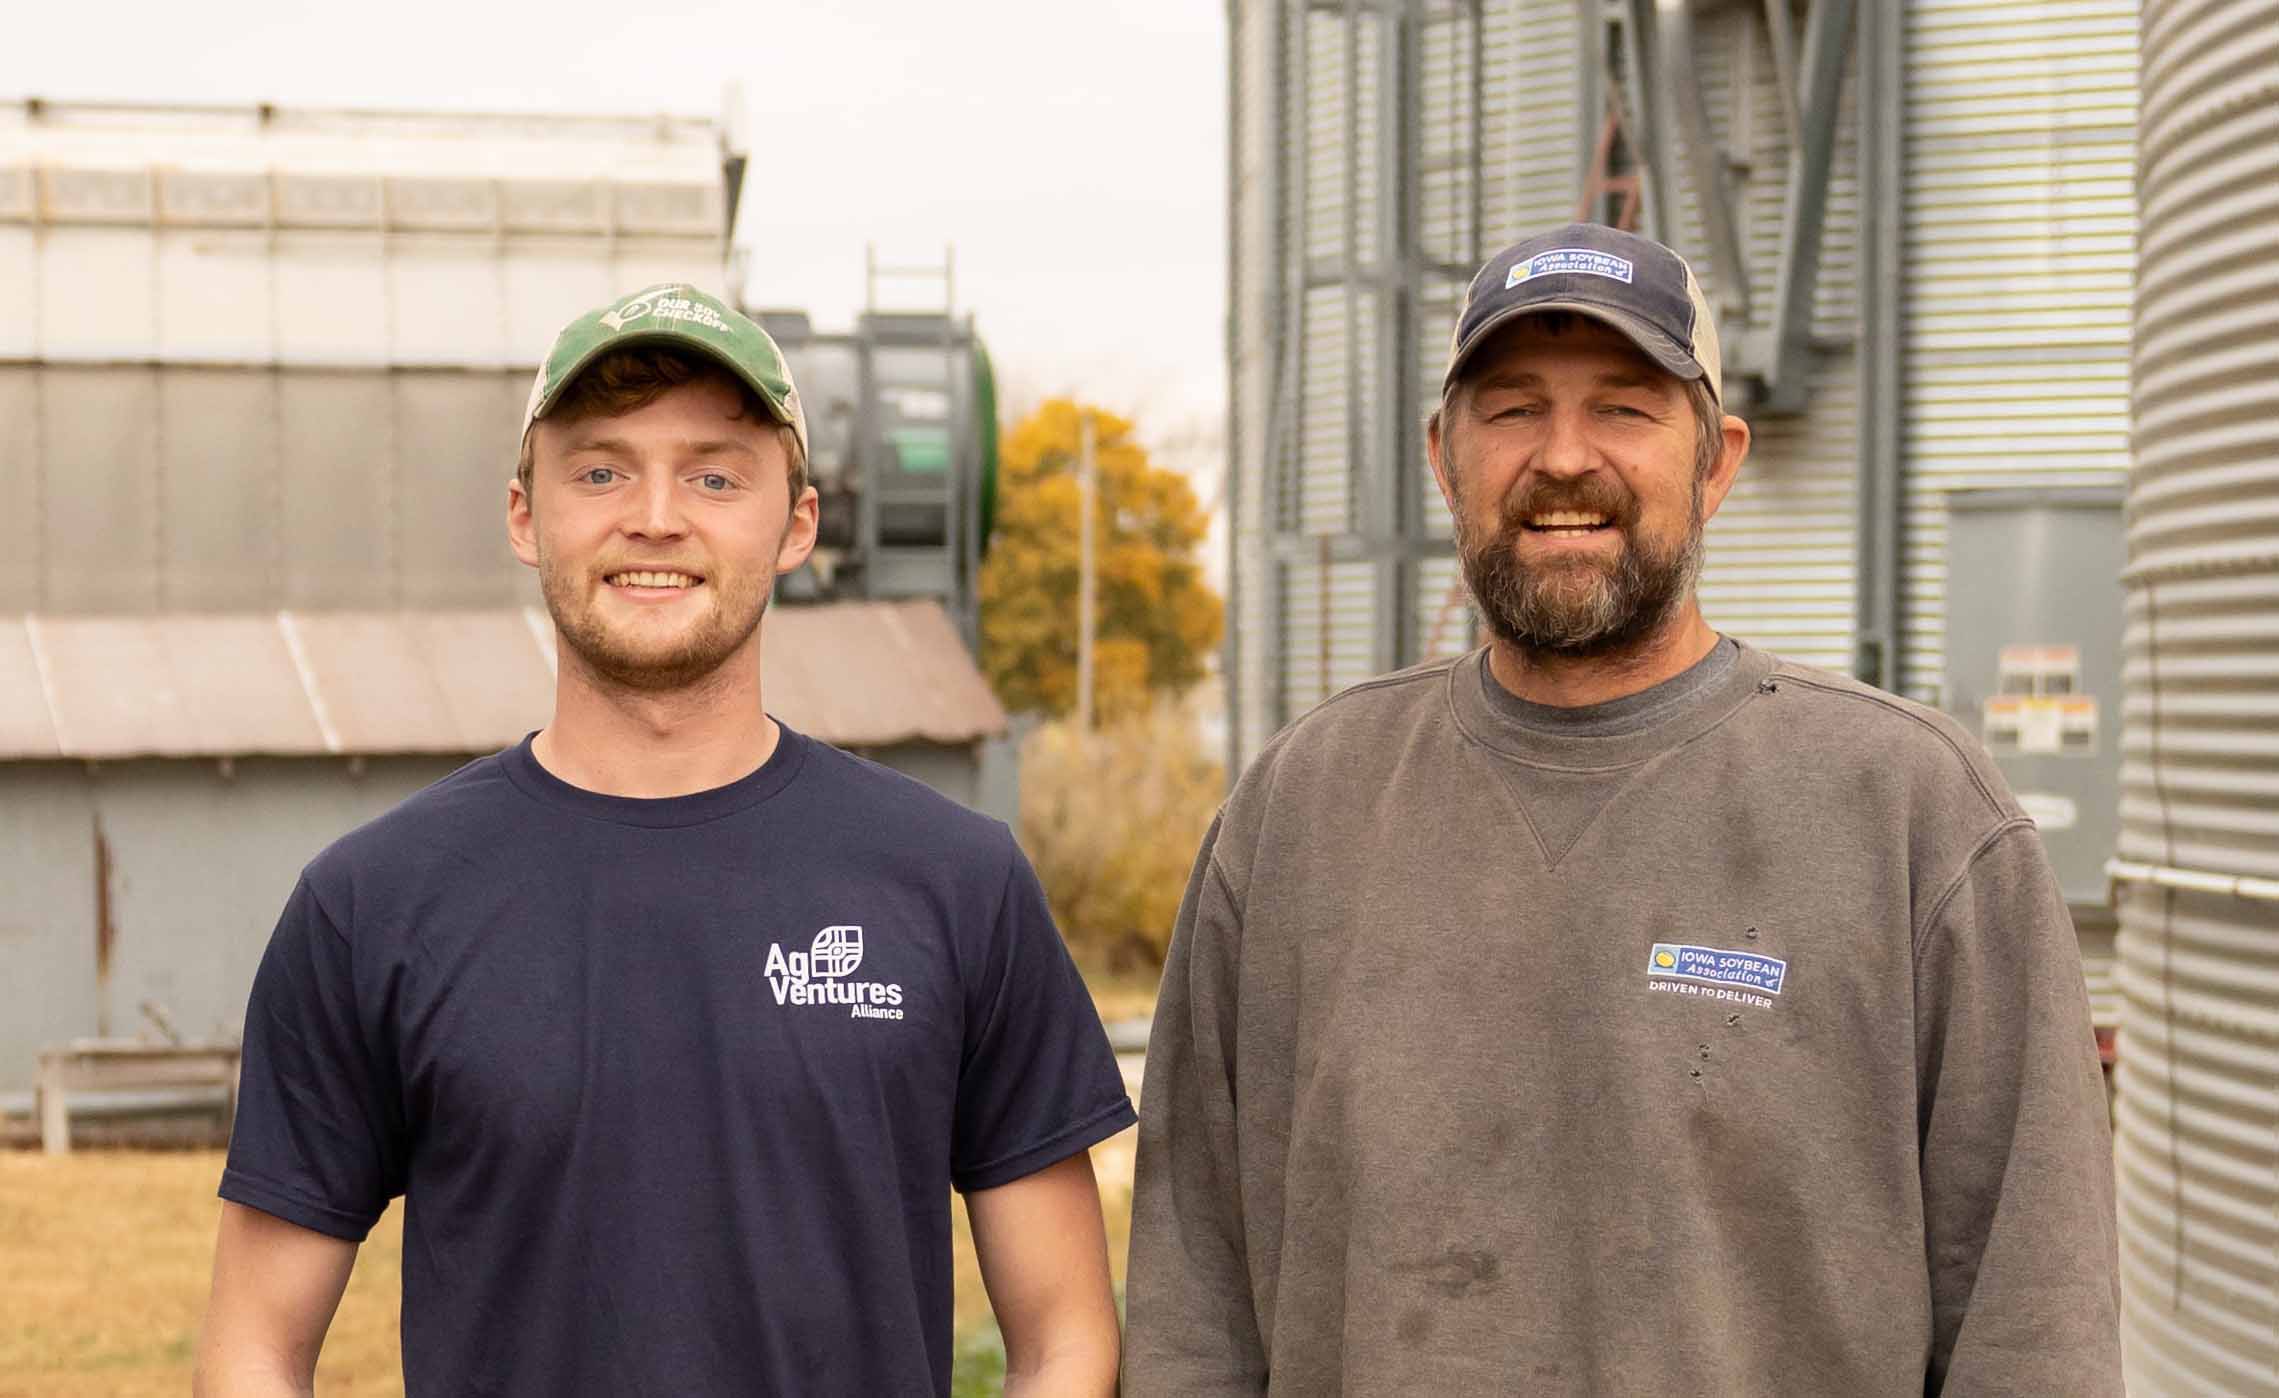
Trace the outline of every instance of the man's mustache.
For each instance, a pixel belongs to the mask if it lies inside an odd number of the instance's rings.
[[[1637,519],[1638,503],[1635,495],[1613,480],[1597,475],[1563,479],[1537,478],[1516,488],[1505,500],[1499,523],[1506,532],[1523,528],[1527,518],[1564,511],[1604,515],[1612,527],[1627,532]]]

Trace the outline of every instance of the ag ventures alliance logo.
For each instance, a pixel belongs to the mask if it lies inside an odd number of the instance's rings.
[[[861,964],[864,953],[863,929],[859,926],[841,925],[825,927],[816,934],[808,951],[786,953],[780,944],[772,944],[764,970],[777,1006],[849,1005],[852,1017],[902,1020],[903,990],[899,984],[848,980]]]

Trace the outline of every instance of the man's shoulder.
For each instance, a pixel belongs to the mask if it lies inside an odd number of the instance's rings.
[[[1452,669],[1463,663],[1464,657],[1438,659],[1352,685],[1328,698],[1278,731],[1246,766],[1231,791],[1224,812],[1234,828],[1262,820],[1271,808],[1338,799],[1345,793],[1380,786],[1411,746],[1406,736],[1449,717],[1447,694]]]
[[[1004,854],[1014,841],[1006,823],[963,805],[916,778],[874,760],[815,739],[806,739],[812,748],[803,777],[812,784],[805,795],[856,838],[902,854],[926,852],[954,859]]]
[[[1953,717],[1929,705],[1881,690],[1853,677],[1774,655],[1761,689],[1772,702],[1760,712],[1788,751],[1895,773],[1914,783],[1941,789],[1966,806],[1981,807],[1988,817],[1999,820],[2018,816],[2018,808],[1983,744]]]
[[[1359,735],[1379,734],[1413,720],[1419,714],[1446,713],[1450,672],[1468,657],[1460,656],[1432,660],[1348,686],[1284,726],[1260,751],[1252,770],[1320,752],[1342,749]]]
[[[308,863],[303,876],[321,903],[331,907],[333,898],[345,898],[358,882],[402,871],[415,877],[437,858],[460,858],[471,842],[496,837],[507,815],[501,806],[516,799],[500,753],[477,758],[403,799],[388,810],[333,840]]]

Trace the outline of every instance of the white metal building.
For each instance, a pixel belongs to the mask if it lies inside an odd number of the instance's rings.
[[[562,323],[616,294],[669,279],[721,290],[744,154],[708,119],[15,103],[0,108],[0,508],[0,1110],[21,1110],[41,1044],[144,1029],[141,1002],[158,1002],[184,1034],[234,1036],[255,960],[302,864],[328,841],[474,756],[517,740],[551,713],[553,649],[534,579],[505,546],[504,508],[530,376]],[[804,732],[880,757],[972,803],[985,803],[982,747],[1006,722],[938,602],[773,608],[764,681],[772,709]]]

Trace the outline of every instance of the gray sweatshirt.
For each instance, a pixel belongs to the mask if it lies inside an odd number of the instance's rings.
[[[1125,1394],[1984,1395],[2120,1394],[2112,1155],[2077,946],[2040,840],[1977,744],[1936,712],[1745,647],[1723,647],[1685,677],[1594,711],[1537,711],[1500,690],[1474,652],[1347,690],[1282,732],[1241,778],[1200,852],[1172,946],[1146,1069],[1129,1279]]]

